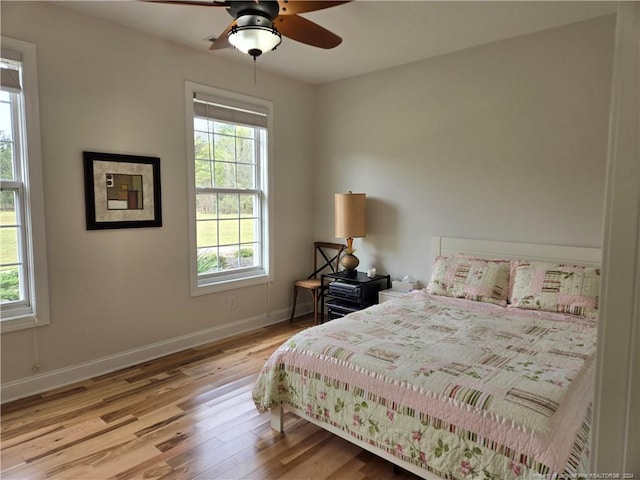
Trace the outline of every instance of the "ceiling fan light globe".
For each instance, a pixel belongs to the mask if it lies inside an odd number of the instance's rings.
[[[277,47],[282,41],[280,33],[272,27],[248,25],[246,26],[238,26],[233,28],[228,35],[229,42],[236,48],[244,53],[251,55],[255,58],[264,52],[270,51]]]

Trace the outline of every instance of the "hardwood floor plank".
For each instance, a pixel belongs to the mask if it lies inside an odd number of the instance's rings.
[[[6,404],[1,407],[1,414],[4,415],[10,414],[18,410],[23,410],[23,408],[28,408],[49,403],[54,400],[61,398],[66,399],[73,395],[87,392],[86,391],[86,387],[82,386],[75,386],[77,387],[68,388],[54,392],[35,395],[21,399],[19,403],[15,402]]]
[[[26,427],[23,434],[14,436],[10,438],[2,439],[2,444],[3,452],[16,445],[23,444],[36,440],[43,436],[64,428],[62,424],[52,424],[41,428],[31,429]]]
[[[10,403],[2,406],[2,430],[0,434],[0,475],[3,480],[38,480],[43,479],[114,480],[152,479],[209,480],[251,478],[273,480],[283,478],[367,480],[418,478],[408,474],[394,475],[390,464],[288,412],[284,417],[285,435],[271,430],[269,414],[258,414],[251,397],[254,382],[265,361],[274,350],[291,336],[313,324],[309,315],[304,321],[286,322],[178,353]]]
[[[48,465],[53,465],[47,471],[47,475],[55,477],[62,472],[75,471],[82,465],[90,465],[93,471],[96,467],[100,467],[104,464],[113,464],[122,453],[148,447],[153,447],[152,451],[155,457],[159,452],[153,443],[146,437],[136,435],[140,428],[144,428],[155,423],[158,418],[173,414],[175,410],[167,409],[164,413],[160,412],[147,418],[141,419],[118,432],[114,432],[111,436],[104,438],[102,442],[98,443],[79,445],[79,448],[65,451],[64,456],[57,459],[49,459]],[[71,459],[65,463],[61,463],[60,458]],[[106,478],[104,477],[89,477],[93,478]]]
[[[194,478],[210,469],[230,456],[245,445],[250,444],[256,439],[250,432],[246,432],[229,443],[220,445],[220,442],[216,439],[217,445],[208,442],[198,445],[184,453],[171,458],[166,463],[173,468],[172,472],[162,477],[164,479],[173,479]]]
[[[342,468],[342,466],[359,453],[360,449],[356,446],[345,441],[339,442],[328,441],[326,445],[320,444],[305,455],[303,462],[299,462],[296,466],[288,471],[283,475],[279,477],[283,480],[296,480],[305,477],[310,470],[319,478],[335,478],[334,473]]]
[[[177,405],[184,410],[189,410],[196,407],[221,401],[229,393],[233,393],[246,388],[251,391],[257,377],[257,374],[251,374],[243,376],[235,380],[232,380],[218,387],[199,395],[187,399]]]
[[[299,428],[284,435],[273,432],[273,441],[268,448],[264,443],[260,449],[260,444],[251,445],[236,454],[205,473],[202,477],[203,480],[210,478],[227,478],[231,479],[248,478],[258,478],[260,472],[266,464],[271,462],[276,468],[280,468],[281,464],[278,460],[279,457],[288,451],[295,445],[317,432],[317,427],[307,422]],[[263,422],[268,425],[270,420],[263,415],[261,417]]]
[[[153,458],[157,455],[157,451],[152,445],[142,445],[134,449],[129,448],[118,451],[113,451],[111,457],[105,457],[89,471],[89,475],[86,474],[83,468],[78,467],[74,470],[69,471],[65,478],[81,480],[94,479],[101,479],[108,478],[114,474],[116,475],[133,467],[148,459]]]
[[[292,445],[292,449],[284,453],[290,453],[287,457],[288,461],[283,461],[282,458],[275,458],[261,465],[255,470],[242,478],[261,479],[268,480],[281,478],[294,468],[305,461],[305,454],[315,448],[320,448],[326,445],[332,441],[332,435],[325,431],[320,430],[301,442],[302,445]],[[308,473],[313,470],[307,470]],[[323,478],[318,476],[314,478]]]

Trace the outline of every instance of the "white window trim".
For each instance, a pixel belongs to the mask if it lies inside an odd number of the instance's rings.
[[[27,166],[28,172],[24,172],[28,187],[24,192],[24,200],[27,205],[27,226],[30,230],[31,239],[29,256],[32,263],[31,267],[30,284],[32,307],[32,313],[14,318],[3,319],[0,323],[1,334],[32,327],[46,325],[50,323],[49,304],[48,279],[44,209],[43,178],[41,146],[37,75],[36,48],[34,44],[2,36],[1,41],[3,47],[22,53],[23,85],[26,132],[24,132],[26,140],[26,151],[28,162]]]
[[[188,199],[190,295],[196,296],[226,291],[241,288],[265,284],[273,281],[273,268],[274,248],[270,239],[273,234],[273,203],[269,188],[272,182],[273,141],[273,102],[188,81],[185,84],[185,97],[187,144]],[[265,168],[263,173],[265,177],[263,219],[265,230],[263,237],[265,255],[263,259],[264,273],[253,275],[243,275],[239,278],[228,277],[205,284],[199,284],[197,269],[196,207],[195,166],[194,160],[195,156],[193,139],[194,135],[194,112],[193,101],[195,93],[203,93],[237,102],[264,107],[267,111],[267,156]]]

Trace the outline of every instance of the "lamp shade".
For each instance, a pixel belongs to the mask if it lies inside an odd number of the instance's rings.
[[[261,14],[256,14],[250,13],[239,16],[228,34],[229,43],[242,52],[247,53],[255,58],[266,52],[270,51],[277,47],[281,42],[281,35],[273,26],[270,18]],[[270,2],[276,5],[275,2]]]
[[[262,26],[245,26],[233,29],[228,35],[229,42],[240,51],[250,54],[253,56],[259,56],[261,53],[271,51],[281,43],[281,36],[275,29]]]
[[[338,238],[357,238],[366,236],[366,194],[349,192],[345,194],[335,194],[335,236]]]

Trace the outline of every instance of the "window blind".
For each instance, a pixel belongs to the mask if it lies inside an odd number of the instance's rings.
[[[0,87],[4,90],[13,93],[20,93],[22,89],[20,81],[20,73],[18,69],[13,69],[3,65],[0,69]],[[19,63],[22,61],[22,57],[21,53],[9,49],[1,48],[1,56],[4,63],[14,62]]]
[[[248,104],[227,99],[219,99],[214,96],[199,93],[194,94],[194,112],[196,116],[211,119],[255,127],[267,128],[268,124],[267,119],[267,109],[260,106]]]

